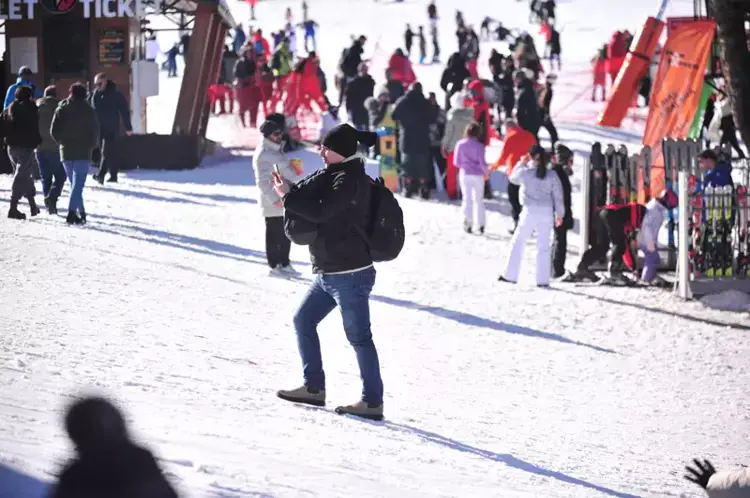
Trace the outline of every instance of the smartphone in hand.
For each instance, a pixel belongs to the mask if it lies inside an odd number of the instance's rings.
[[[281,177],[280,170],[278,164],[274,164],[273,167],[273,172],[280,177]]]

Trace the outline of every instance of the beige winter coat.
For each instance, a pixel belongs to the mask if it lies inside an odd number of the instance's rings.
[[[281,200],[274,190],[271,184],[274,163],[278,165],[281,175],[288,180],[294,183],[299,179],[290,163],[289,158],[281,150],[281,145],[273,142],[267,139],[263,139],[262,143],[255,151],[253,155],[253,164],[255,175],[256,185],[258,186],[260,193],[259,203],[264,217],[279,217],[283,216],[283,207],[273,205]]]
[[[458,141],[464,137],[466,127],[474,121],[474,110],[470,108],[453,108],[448,111],[445,132],[442,141],[442,146],[446,148],[447,152],[453,152]]]
[[[706,491],[709,498],[750,498],[750,469],[746,468],[735,470],[718,472],[711,476]]]

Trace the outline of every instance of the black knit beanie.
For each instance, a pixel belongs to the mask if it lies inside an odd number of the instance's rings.
[[[348,158],[355,155],[359,149],[358,144],[362,144],[368,147],[374,146],[377,140],[377,134],[372,132],[358,131],[347,123],[336,126],[327,133],[322,142],[322,146],[337,153],[343,157]]]

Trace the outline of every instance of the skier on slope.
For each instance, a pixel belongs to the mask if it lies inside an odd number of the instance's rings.
[[[404,35],[404,40],[407,57],[411,56],[412,47],[413,43],[413,39],[415,34],[408,23]]]

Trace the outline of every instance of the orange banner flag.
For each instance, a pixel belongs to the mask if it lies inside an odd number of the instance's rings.
[[[670,33],[662,52],[650,102],[649,112],[643,138],[643,146],[651,146],[653,157],[651,176],[651,191],[657,193],[663,189],[665,184],[663,158],[661,144],[664,138],[682,139],[687,138],[690,127],[699,104],[702,90],[707,59],[710,53],[715,31],[715,24],[713,20],[701,20],[680,24]]]
[[[637,92],[639,82],[647,73],[665,23],[650,16],[637,34],[621,68],[618,73],[608,100],[597,121],[599,125],[618,128],[620,126]]]

